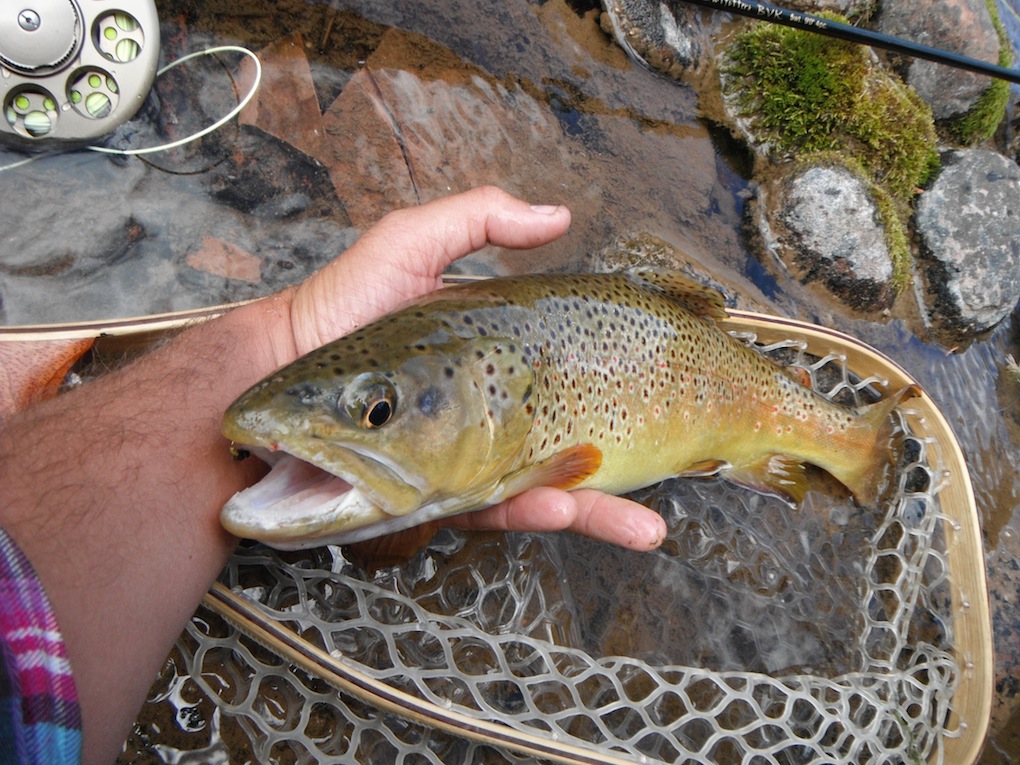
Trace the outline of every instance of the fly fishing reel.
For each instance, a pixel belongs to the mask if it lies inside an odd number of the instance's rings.
[[[154,0],[0,0],[0,92],[4,118],[0,120],[0,139],[22,147],[45,146],[62,143],[84,143],[100,138],[134,115],[145,100],[154,79],[159,55],[159,26]]]

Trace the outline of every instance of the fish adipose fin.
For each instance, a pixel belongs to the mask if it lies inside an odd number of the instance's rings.
[[[727,313],[724,296],[716,289],[699,283],[677,272],[658,269],[653,267],[634,267],[626,272],[633,280],[673,301],[692,313],[703,318],[715,320],[727,318]]]
[[[803,501],[808,489],[808,484],[804,464],[799,460],[780,454],[768,454],[756,462],[734,467],[724,473],[724,477],[728,480],[756,491],[777,496],[787,501],[797,504]]]
[[[566,490],[575,487],[596,473],[601,465],[603,452],[592,444],[581,444],[569,448],[542,461],[522,468],[506,478],[503,484],[505,490],[503,497],[510,497],[534,487],[545,486]]]

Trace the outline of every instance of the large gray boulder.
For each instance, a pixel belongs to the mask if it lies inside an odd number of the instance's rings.
[[[894,297],[892,285],[893,265],[886,239],[886,229],[868,183],[845,167],[818,165],[794,174],[781,187],[781,195],[772,214],[782,225],[778,228],[785,262],[806,281],[818,280],[846,303],[860,310],[878,310],[888,307]]]
[[[943,170],[929,190],[918,199],[915,224],[925,262],[929,288],[934,298],[931,313],[938,323],[956,330],[980,332],[995,326],[1009,315],[1020,300],[1020,166],[996,152],[983,150],[959,150],[943,154]]]
[[[1000,41],[987,7],[985,0],[884,0],[876,22],[876,31],[961,55],[993,63],[998,63]],[[909,58],[903,67],[906,80],[931,107],[936,120],[943,121],[961,116],[973,108],[989,85],[989,78],[918,58]]]

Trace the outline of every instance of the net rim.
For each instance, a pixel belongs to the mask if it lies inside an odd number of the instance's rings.
[[[929,394],[923,391],[910,402],[909,420],[914,428],[940,443],[946,480],[940,498],[946,523],[948,569],[953,572],[952,605],[961,670],[941,753],[933,752],[932,758],[965,765],[976,762],[988,731],[993,693],[993,659],[991,625],[980,525],[970,478],[961,448],[950,426]],[[216,582],[202,603],[259,643],[318,678],[386,712],[463,737],[551,761],[569,763],[624,763],[632,761],[606,752],[585,749],[551,737],[526,732],[495,721],[483,720],[423,700],[393,687],[303,639],[253,601]],[[806,342],[808,351],[822,355],[835,352],[845,357],[847,366],[862,377],[876,376],[894,389],[917,383],[902,367],[874,348],[840,331],[796,320],[731,309],[728,318],[719,321],[723,331],[753,333],[764,343],[794,340]]]

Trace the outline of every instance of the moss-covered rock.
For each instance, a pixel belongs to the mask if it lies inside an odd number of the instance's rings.
[[[765,220],[758,233],[762,238],[762,251],[772,252],[784,263],[785,270],[803,283],[818,282],[848,305],[858,310],[869,312],[887,309],[911,279],[911,259],[904,223],[889,196],[869,176],[859,164],[834,152],[821,152],[784,164],[763,184],[755,212]]]
[[[1010,42],[999,17],[996,0],[886,0],[876,21],[876,31],[883,34],[918,41],[942,51],[1008,67],[1012,58]],[[947,143],[973,144],[991,137],[1004,117],[1010,88],[1007,82],[994,80],[984,75],[916,57],[894,54],[887,56],[890,65],[931,107],[942,140]]]
[[[752,141],[771,155],[796,155],[820,151],[840,151],[859,162],[876,182],[899,200],[908,200],[938,167],[935,126],[929,107],[899,79],[874,63],[868,50],[856,44],[790,28],[759,23],[738,34],[728,52],[728,62],[724,67],[724,88],[727,98],[734,104]]]
[[[972,145],[992,137],[1005,116],[1010,96],[1010,82],[1003,80],[993,79],[972,108],[964,115],[950,122],[948,126],[953,138],[964,145]],[[1011,45],[1006,31],[999,16],[995,0],[986,0],[987,7],[999,39],[1000,48],[998,65],[1009,68],[1013,60]]]

